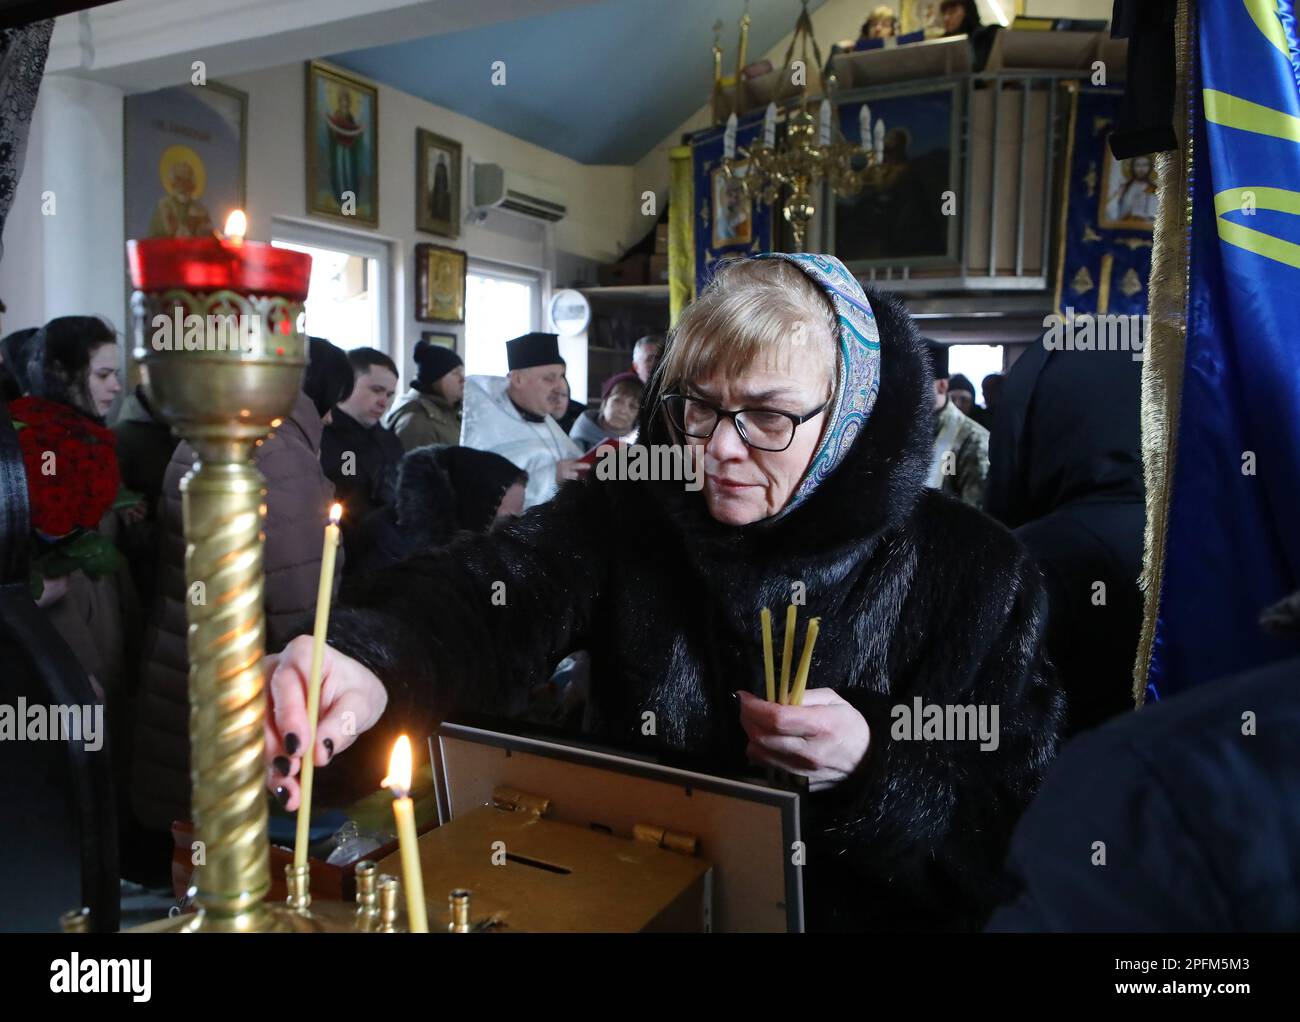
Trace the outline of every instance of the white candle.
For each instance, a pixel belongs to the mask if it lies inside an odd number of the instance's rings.
[[[821,102],[820,111],[819,138],[819,145],[826,146],[830,144],[831,138],[831,105],[829,101],[825,99]]]
[[[319,709],[323,655],[333,589],[335,560],[340,538],[341,505],[335,503],[330,510],[329,523],[325,528],[312,645],[307,708],[308,724],[307,742],[303,752],[299,781],[300,797],[297,819],[294,866],[301,867],[307,864],[310,820],[313,791],[314,757]]]
[[[738,125],[738,120],[734,111],[728,118],[724,135],[724,158],[729,159],[733,159],[735,155],[736,141],[736,137]]]
[[[883,162],[883,158],[885,135],[885,127],[883,119],[877,119],[874,126],[874,148],[877,162]]]
[[[869,105],[865,103],[861,106],[859,115],[860,143],[864,148],[870,145],[872,137],[871,132],[871,115]]]
[[[412,780],[412,755],[409,738],[402,734],[395,744],[390,756],[389,775],[380,783],[392,791],[394,796],[393,804],[407,904],[408,928],[410,933],[428,933],[428,927],[418,843],[413,811],[413,802],[409,796]]]
[[[773,147],[775,142],[775,138],[777,114],[775,103],[773,102],[768,104],[765,115],[764,124],[764,145],[768,147]]]

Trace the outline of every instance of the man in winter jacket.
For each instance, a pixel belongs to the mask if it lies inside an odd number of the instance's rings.
[[[550,500],[560,482],[581,476],[589,467],[576,461],[582,453],[547,410],[551,403],[566,393],[564,378],[565,364],[559,353],[557,335],[535,332],[507,341],[509,375],[505,378],[478,376],[467,378],[461,445],[500,454],[529,475],[525,499],[525,509]]]
[[[398,436],[405,451],[433,444],[456,445],[460,442],[465,381],[462,358],[451,348],[421,338],[415,345],[413,356],[418,372],[408,392],[394,408],[387,419],[386,426]]]
[[[394,500],[397,467],[404,452],[400,439],[379,423],[395,396],[398,379],[396,367],[389,357],[373,348],[358,348],[347,353],[355,375],[352,393],[334,408],[321,436],[321,468],[334,485],[336,498],[344,505],[343,530],[345,544],[352,539],[364,518],[378,508],[391,505]]]
[[[930,342],[929,349],[933,367],[933,425],[934,447],[927,484],[976,508],[982,507],[989,462],[988,453],[989,431],[963,413],[949,395],[948,346]]]

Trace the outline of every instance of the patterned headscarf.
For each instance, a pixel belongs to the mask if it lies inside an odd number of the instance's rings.
[[[872,411],[879,391],[881,347],[875,315],[859,282],[837,258],[828,255],[801,253],[765,253],[754,258],[781,259],[792,263],[808,276],[830,299],[838,321],[838,370],[836,391],[827,410],[827,423],[819,446],[802,481],[790,501],[772,520],[781,518],[803,503],[845,458]]]

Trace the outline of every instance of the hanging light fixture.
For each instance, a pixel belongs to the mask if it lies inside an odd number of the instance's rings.
[[[743,55],[749,22],[748,12],[741,20],[741,49],[733,95],[733,110],[728,119],[721,168],[747,196],[770,205],[777,202],[784,188],[788,193],[781,212],[793,229],[796,251],[802,251],[808,224],[817,213],[813,193],[818,182],[825,179],[836,194],[846,196],[858,193],[866,183],[878,177],[883,157],[884,125],[878,119],[873,126],[865,103],[860,121],[862,144],[849,143],[837,126],[832,96],[836,81],[824,73],[822,56],[814,36],[806,0],[801,0],[802,8],[779,75],[776,95],[766,110],[762,141],[747,149],[736,149],[735,140],[741,103]],[[785,136],[778,145],[776,138],[778,107],[785,105],[787,82],[799,87],[799,105],[787,112]],[[810,111],[808,77],[810,48],[821,85],[822,100],[816,116]],[[792,73],[796,47],[800,51],[798,81]],[[715,41],[715,95],[720,60]]]

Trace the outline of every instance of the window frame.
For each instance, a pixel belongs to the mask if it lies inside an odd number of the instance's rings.
[[[275,217],[272,220],[272,241],[338,251],[372,260],[375,265],[375,292],[378,312],[376,327],[379,350],[395,359],[392,329],[392,244],[386,240],[357,234],[346,230]]]

